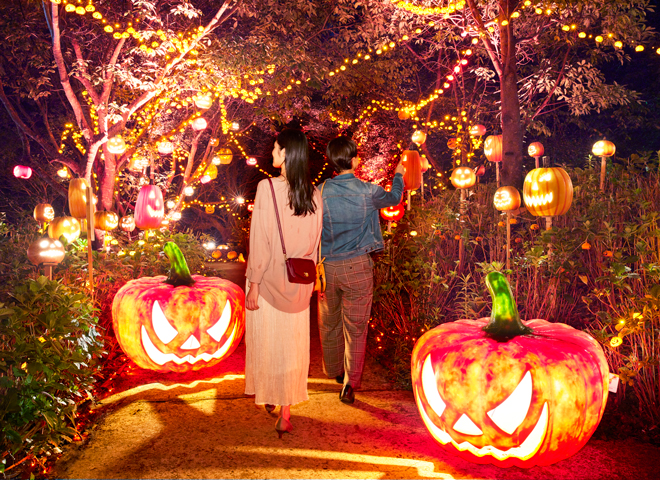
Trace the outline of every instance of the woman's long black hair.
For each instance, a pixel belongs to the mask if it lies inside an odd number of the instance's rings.
[[[286,177],[289,187],[289,205],[294,211],[294,216],[303,216],[314,213],[316,209],[316,205],[313,197],[315,188],[312,183],[309,168],[309,149],[307,137],[301,130],[285,129],[278,136],[276,140],[279,146],[285,150],[285,161]]]

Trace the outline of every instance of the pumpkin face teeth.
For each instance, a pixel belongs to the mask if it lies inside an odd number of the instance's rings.
[[[534,456],[543,443],[548,427],[548,406],[545,402],[538,420],[530,433],[520,445],[506,450],[502,450],[490,445],[477,447],[466,441],[459,442],[453,439],[449,433],[438,427],[426,412],[420,395],[418,393],[416,400],[424,422],[434,438],[443,445],[450,443],[460,451],[466,451],[478,457],[489,455],[499,460],[515,457],[525,460]],[[510,435],[516,431],[526,418],[531,405],[533,388],[531,373],[528,371],[513,392],[499,405],[486,413],[496,426]],[[427,404],[439,419],[447,407],[438,390],[436,377],[429,353],[424,362],[421,374],[421,389]],[[483,432],[464,412],[452,427],[453,431],[469,436],[481,436]]]

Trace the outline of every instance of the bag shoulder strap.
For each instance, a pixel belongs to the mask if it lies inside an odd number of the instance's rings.
[[[285,248],[283,235],[281,225],[277,204],[274,188],[271,178],[268,179],[270,186],[274,204],[276,217],[280,236],[283,253],[286,261],[287,257]]]

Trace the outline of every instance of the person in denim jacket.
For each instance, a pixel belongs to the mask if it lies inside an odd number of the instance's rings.
[[[323,205],[323,226],[321,248],[327,280],[326,292],[319,295],[318,317],[323,356],[324,373],[343,385],[339,400],[349,404],[354,402],[354,391],[360,387],[365,356],[367,333],[373,295],[373,262],[369,254],[383,249],[384,245],[378,215],[381,208],[397,205],[401,202],[404,186],[403,175],[405,168],[399,163],[396,168],[390,193],[377,185],[361,181],[354,176],[354,172],[359,163],[356,143],[346,137],[341,136],[331,140],[326,149],[326,155],[338,174],[325,182],[322,189]]]

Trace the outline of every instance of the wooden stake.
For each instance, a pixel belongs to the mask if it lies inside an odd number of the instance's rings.
[[[409,189],[407,192],[407,210],[410,211],[411,209],[411,192]]]
[[[466,207],[466,203],[467,193],[466,189],[461,189],[460,194],[460,203],[459,212],[460,216],[459,221],[461,228],[459,243],[459,261],[458,270],[460,274],[463,269],[465,250],[464,240],[462,234],[463,226],[465,223]]]
[[[540,163],[539,165],[539,161],[540,157],[538,156],[534,156],[535,162],[535,168],[537,168],[538,170]]]
[[[87,200],[86,204],[87,226],[88,254],[89,289],[93,292],[93,252],[92,243],[94,240],[94,230],[93,197],[91,187],[89,184],[86,190]]]
[[[511,234],[510,213],[508,210],[506,213],[507,240],[506,243],[506,266],[507,270],[510,270],[510,248]]]
[[[601,159],[601,163],[600,182],[600,192],[604,192],[605,181],[606,171],[606,157],[602,155]]]

